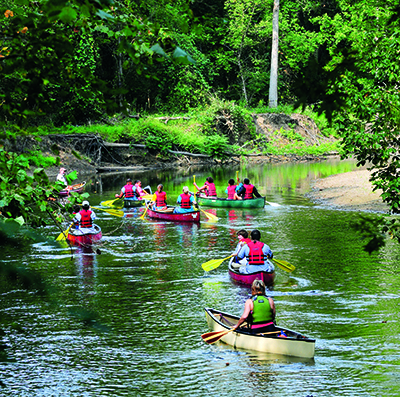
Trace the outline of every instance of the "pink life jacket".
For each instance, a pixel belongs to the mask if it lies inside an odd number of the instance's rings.
[[[230,199],[234,199],[235,191],[236,193],[236,187],[238,186],[234,185],[230,185],[227,187],[228,197],[226,198]]]
[[[243,185],[245,189],[245,194],[244,199],[252,199],[253,197],[253,190],[254,186],[251,184],[247,185]]]
[[[251,242],[247,242],[247,244],[249,248],[249,254],[247,258],[250,265],[263,265],[265,256],[262,250],[264,243],[263,243],[259,241],[249,241]]]
[[[125,192],[125,198],[131,198],[135,197],[135,193],[133,189],[134,187],[133,185],[129,183],[124,186]]]
[[[166,202],[166,192],[162,191],[162,192],[157,191],[155,192],[156,196],[156,206],[159,207],[163,207],[167,205]]]
[[[89,228],[93,226],[91,217],[92,211],[83,209],[78,213],[81,215],[80,226],[84,228]]]
[[[181,199],[181,208],[187,209],[191,208],[190,198],[190,194],[186,193],[183,193],[180,195]]]
[[[215,184],[213,183],[208,183],[207,181],[206,185],[207,183],[207,195],[210,196],[217,196]]]

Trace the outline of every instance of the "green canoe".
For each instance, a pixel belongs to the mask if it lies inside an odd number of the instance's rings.
[[[215,198],[197,197],[196,199],[199,205],[211,207],[237,208],[263,208],[265,205],[265,197],[251,199],[243,200],[229,200],[225,198]]]

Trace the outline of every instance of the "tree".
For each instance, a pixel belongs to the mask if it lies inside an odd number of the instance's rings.
[[[334,16],[324,15],[317,18],[321,28],[320,39],[324,41],[330,53],[330,60],[321,64],[312,59],[307,66],[308,70],[301,76],[303,83],[299,84],[300,91],[308,92],[310,102],[315,102],[320,112],[324,112],[335,122],[343,141],[344,157],[354,156],[358,161],[358,165],[366,165],[372,173],[371,180],[375,190],[381,188],[383,201],[389,204],[392,212],[400,213],[400,93],[399,89],[400,69],[398,58],[400,51],[400,30],[399,23],[400,7],[397,1],[391,0],[377,7],[375,3],[368,0],[363,0],[355,3],[340,0],[341,12]],[[379,248],[385,242],[378,236],[383,233],[388,233],[400,241],[399,222],[395,219],[381,218],[379,223],[369,227],[367,235],[371,244],[366,246],[369,251]],[[325,79],[317,81],[311,77],[315,70]],[[367,230],[364,221],[362,230]]]
[[[273,28],[272,39],[271,62],[270,84],[269,91],[269,107],[274,108],[278,107],[278,58],[279,36],[279,0],[274,0],[273,13]]]

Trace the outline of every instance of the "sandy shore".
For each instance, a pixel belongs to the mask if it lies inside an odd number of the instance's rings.
[[[312,191],[306,195],[315,202],[335,207],[349,210],[383,212],[388,212],[389,208],[387,204],[384,203],[380,197],[381,191],[379,190],[373,192],[371,182],[369,181],[370,173],[368,170],[357,170],[341,174],[333,175],[323,179],[316,180],[312,185]]]

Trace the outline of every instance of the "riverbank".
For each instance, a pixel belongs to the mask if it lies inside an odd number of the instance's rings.
[[[369,180],[371,172],[367,170],[363,169],[340,174],[333,175],[323,179],[319,179],[314,181],[311,192],[307,195],[313,202],[346,210],[381,212],[389,212],[389,206],[380,199],[381,190],[373,191],[373,186]]]

